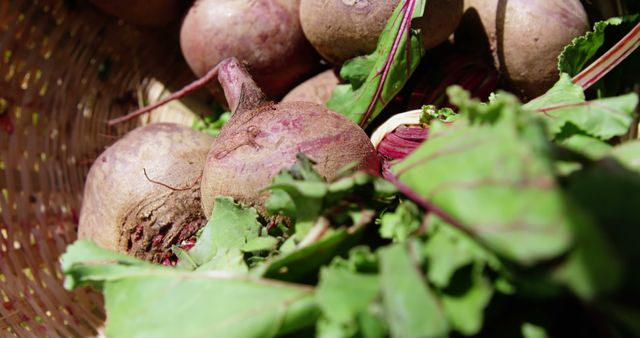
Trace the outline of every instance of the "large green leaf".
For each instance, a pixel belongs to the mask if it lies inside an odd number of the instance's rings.
[[[90,242],[83,241],[72,244],[62,258],[68,288],[99,282],[103,287],[108,320],[106,330],[108,337],[271,337],[313,325],[319,314],[314,298],[314,289],[310,287],[234,274],[225,271],[203,272],[186,271],[150,264],[103,249]]]
[[[494,290],[492,283],[482,272],[483,269],[481,265],[474,265],[462,270],[458,272],[459,277],[454,279],[452,284],[440,295],[445,313],[452,328],[466,335],[473,335],[478,333],[482,328],[485,316],[484,312],[493,296]]]
[[[628,131],[632,123],[634,110],[638,103],[638,97],[633,93],[621,96],[589,101],[585,101],[584,94],[579,86],[573,84],[567,75],[563,74],[560,80],[544,95],[526,104],[523,108],[540,113],[553,137],[558,137],[569,124],[584,134],[604,140],[623,135]],[[569,137],[563,133],[562,137]]]
[[[494,283],[485,272],[491,269],[495,272],[502,269],[501,263],[494,255],[466,234],[436,217],[430,217],[428,224],[429,232],[424,244],[424,254],[427,260],[427,277],[431,283],[438,288],[444,310],[452,329],[467,335],[473,335],[478,333],[482,327],[485,318],[484,313],[494,293]]]
[[[316,294],[316,301],[323,313],[323,316],[333,321],[341,323],[346,323],[356,320],[358,315],[362,312],[367,310],[367,308],[374,300],[379,295],[380,289],[378,276],[374,274],[362,274],[349,271],[345,269],[332,267],[334,268],[324,268],[321,272]]]
[[[174,271],[160,275],[149,273],[129,277],[106,283],[104,291],[108,320],[106,330],[107,337],[191,337],[195,338],[208,337],[271,337],[298,329],[313,325],[318,315],[318,311],[313,300],[313,289],[306,287],[270,281],[203,273]]]
[[[545,134],[536,119],[531,119],[521,109],[516,99],[506,94],[498,97],[489,106],[470,101],[467,94],[457,87],[450,91],[455,103],[461,107],[461,115],[467,117],[451,125],[434,122],[430,130],[430,139],[419,147],[415,152],[392,168],[400,183],[423,201],[423,205],[438,212],[447,221],[451,221],[478,239],[497,254],[526,265],[556,257],[567,251],[572,243],[571,226],[572,219],[567,215],[567,203],[555,178],[554,165]]]
[[[417,263],[415,255],[421,255],[411,243],[407,245],[392,245],[379,250],[380,264],[380,280],[385,314],[393,337],[447,337],[449,327],[441,306],[434,292],[425,281]]]
[[[615,147],[612,151],[612,156],[621,163],[629,169],[633,170],[638,173],[640,173],[640,140],[634,140]]]
[[[62,271],[65,275],[64,287],[68,289],[73,289],[82,285],[90,285],[100,288],[105,281],[117,280],[123,276],[128,276],[134,274],[139,271],[143,273],[152,270],[165,271],[167,268],[163,266],[155,265],[121,253],[117,253],[97,246],[94,241],[86,240],[79,240],[66,247],[66,251],[61,258],[61,263]]]

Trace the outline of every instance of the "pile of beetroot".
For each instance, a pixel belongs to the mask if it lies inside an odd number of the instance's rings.
[[[175,28],[185,63],[197,80],[149,105],[106,122],[110,127],[148,113],[174,100],[201,100],[212,112],[191,126],[155,122],[134,129],[106,149],[91,165],[86,181],[76,240],[60,259],[67,290],[89,285],[103,292],[107,319],[105,333],[111,337],[419,337],[640,337],[640,251],[636,242],[640,232],[635,210],[640,203],[640,79],[640,5],[632,0],[388,0],[91,0],[97,7],[134,26]]]
[[[173,245],[189,245],[212,211],[216,195],[229,196],[243,205],[254,207],[267,219],[264,203],[268,193],[263,190],[280,170],[291,167],[300,151],[316,162],[315,169],[328,180],[332,180],[341,168],[355,163],[354,169],[380,174],[382,162],[405,156],[425,138],[427,133],[418,126],[400,128],[386,137],[377,152],[368,136],[371,132],[324,106],[340,81],[339,68],[345,61],[374,52],[379,36],[399,1],[367,0],[360,1],[272,0],[265,1],[195,0],[182,19],[180,42],[184,58],[195,74],[202,79],[165,100],[132,115],[146,113],[169,100],[186,95],[198,87],[207,86],[217,101],[231,112],[232,116],[216,138],[186,127],[170,124],[151,124],[136,129],[107,149],[94,163],[87,178],[79,227],[79,237],[93,240],[101,246],[157,262],[166,260]],[[450,85],[460,84],[482,100],[500,86],[517,93],[524,101],[545,92],[557,79],[556,59],[564,46],[589,29],[587,15],[580,1],[478,1],[445,0],[427,2],[424,16],[413,20],[412,28],[420,31],[425,50],[433,50],[385,112],[386,116],[427,104],[447,106],[444,90]],[[135,1],[93,1],[96,6],[134,25],[159,26],[178,20],[185,3],[179,0]]]

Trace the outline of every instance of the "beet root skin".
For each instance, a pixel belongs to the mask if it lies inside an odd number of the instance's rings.
[[[304,34],[321,56],[331,63],[340,65],[347,60],[357,56],[369,54],[375,50],[379,37],[399,2],[398,0],[375,0],[357,1],[335,0],[301,0],[300,7],[300,20]],[[444,42],[454,32],[462,16],[463,0],[440,0],[436,1],[428,1],[425,10],[425,18],[415,20],[414,27],[420,29],[423,33],[425,48],[430,49]]]
[[[340,80],[333,69],[329,69],[303,82],[292,90],[283,98],[281,102],[294,102],[299,101],[316,103],[324,106],[332,96],[333,91],[337,86],[339,84]]]
[[[465,11],[459,33],[455,33],[457,42],[489,50],[495,65],[515,93],[525,101],[536,97],[547,91],[558,79],[557,58],[564,48],[568,44],[576,37],[585,34],[589,29],[588,17],[585,10],[579,0],[514,0],[506,2],[479,0],[465,0]]]
[[[202,211],[200,197],[200,179],[207,151],[213,140],[211,136],[176,124],[158,123],[137,128],[105,150],[95,161],[87,176],[78,230],[78,238],[94,240],[101,247],[130,254],[146,260],[159,262],[169,250],[171,246],[189,238],[207,221]]]
[[[349,164],[358,163],[358,168],[376,175],[379,171],[379,164],[377,154],[368,137],[361,128],[345,117],[316,104],[305,102],[289,102],[280,104],[266,103],[256,109],[232,116],[232,120],[225,126],[209,151],[203,175],[201,189],[204,214],[209,215],[213,207],[215,197],[219,195],[229,196],[245,205],[256,207],[259,213],[265,215],[264,203],[269,193],[260,190],[270,185],[274,176],[283,169],[289,168],[295,163],[297,154],[303,152],[317,163],[314,167],[320,174],[329,180],[334,178],[338,170]]]
[[[197,76],[202,76],[224,59],[234,56],[246,64],[254,79],[269,98],[279,98],[305,76],[319,66],[319,58],[303,34],[300,25],[298,12],[299,0],[266,0],[262,1],[242,0],[198,0],[189,11],[182,25],[180,36],[181,49],[188,64]],[[221,89],[216,85],[212,85],[214,93],[219,93]]]

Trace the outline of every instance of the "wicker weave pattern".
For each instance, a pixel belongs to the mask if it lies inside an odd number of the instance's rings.
[[[138,105],[136,95],[147,78],[175,78],[175,68],[183,69],[175,39],[175,30],[160,32],[140,31],[100,13],[82,1],[0,0],[0,299],[0,336],[39,337],[67,337],[95,335],[104,320],[101,297],[85,289],[72,293],[63,290],[58,258],[68,243],[74,241],[84,178],[93,159],[110,143],[141,121],[134,122],[114,128],[107,128],[106,120],[124,114]]]

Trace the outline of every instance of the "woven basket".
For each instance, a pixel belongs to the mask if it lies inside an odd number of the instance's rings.
[[[151,100],[150,94],[158,95],[157,87],[149,87],[150,79],[177,86],[191,79],[177,47],[177,25],[160,30],[136,29],[98,11],[82,0],[0,0],[0,190],[0,337],[71,337],[96,335],[105,318],[100,295],[84,288],[71,293],[63,288],[59,260],[67,245],[76,239],[77,217],[81,201],[84,179],[93,160],[108,144],[144,121],[139,119],[110,129],[105,122],[110,118],[120,116],[137,107],[140,99]],[[163,119],[190,122],[190,118],[176,117],[170,111]]]

